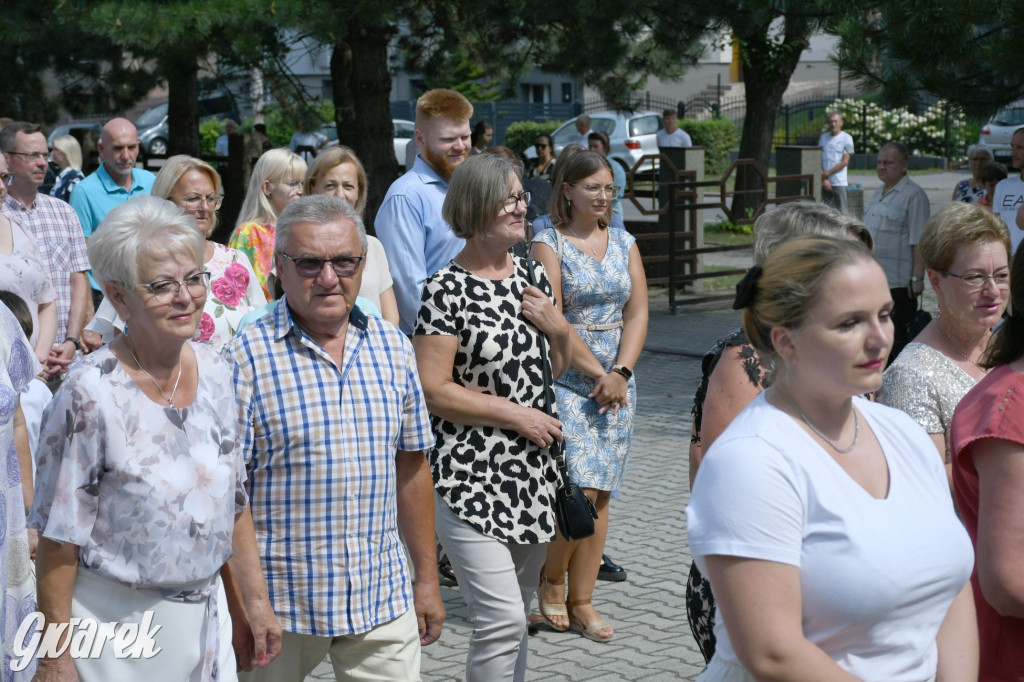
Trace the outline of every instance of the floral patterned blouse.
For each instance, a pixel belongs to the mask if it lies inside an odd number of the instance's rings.
[[[247,256],[267,300],[273,299],[272,292],[268,289],[267,278],[274,266],[275,225],[271,223],[263,224],[256,222],[248,222],[237,227],[231,236],[228,245],[231,248],[237,249]]]
[[[192,342],[199,370],[199,383],[194,403],[182,409],[160,406],[143,394],[107,346],[85,357],[72,368],[43,414],[39,446],[35,499],[28,524],[47,538],[79,545],[79,563],[110,579],[142,588],[163,588],[213,577],[231,553],[234,516],[246,508],[245,472],[237,442],[237,417],[224,406],[235,405],[231,367],[209,346]]]
[[[266,304],[267,300],[247,256],[239,250],[215,244],[213,257],[203,265],[211,274],[211,281],[196,340],[208,343],[218,350],[235,335],[240,321],[247,313]]]

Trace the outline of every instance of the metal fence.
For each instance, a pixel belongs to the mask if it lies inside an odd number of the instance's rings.
[[[534,121],[538,122],[555,121],[563,121],[581,113],[579,103],[545,103],[511,102],[473,102],[474,111],[472,121],[486,120],[492,124],[494,131],[492,144],[499,145],[504,144],[504,134],[510,124],[520,121]],[[393,101],[390,104],[392,118],[414,120],[416,101]]]

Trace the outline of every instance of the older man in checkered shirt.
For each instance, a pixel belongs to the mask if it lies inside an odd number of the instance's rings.
[[[243,425],[242,450],[246,461],[251,508],[272,604],[284,630],[281,654],[265,668],[242,676],[251,680],[302,680],[328,655],[339,679],[420,680],[420,647],[438,639],[444,617],[434,559],[433,487],[423,450],[434,442],[410,341],[396,327],[355,307],[366,250],[366,235],[360,217],[349,204],[332,196],[308,196],[290,204],[280,215],[276,229],[275,263],[285,294],[274,310],[226,345],[224,353],[235,365],[236,399]],[[412,585],[400,528],[416,571],[416,585]]]

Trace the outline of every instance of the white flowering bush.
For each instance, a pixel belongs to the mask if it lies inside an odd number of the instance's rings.
[[[945,156],[946,102],[940,101],[928,107],[922,115],[916,115],[903,108],[887,110],[874,103],[856,99],[836,99],[829,108],[841,114],[844,121],[843,130],[854,138],[855,147],[858,152],[873,153],[888,141],[899,141],[906,145],[912,155]],[[966,118],[956,105],[950,105],[950,149],[954,157],[962,153],[968,143],[967,136]],[[866,120],[866,126],[861,123]]]

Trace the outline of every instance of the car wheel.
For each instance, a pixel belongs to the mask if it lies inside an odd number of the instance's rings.
[[[152,156],[163,157],[167,155],[168,150],[167,141],[161,138],[156,138],[150,142],[148,153]]]

